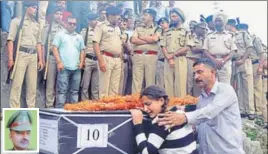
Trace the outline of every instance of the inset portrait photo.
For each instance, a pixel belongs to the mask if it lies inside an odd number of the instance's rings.
[[[37,108],[3,108],[3,117],[1,127],[2,145],[1,150],[2,148],[2,153],[38,153],[39,151],[39,109]]]

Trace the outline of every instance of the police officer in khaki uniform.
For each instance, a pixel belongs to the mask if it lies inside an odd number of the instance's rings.
[[[159,41],[158,59],[157,63],[156,76],[156,85],[158,85],[163,88],[164,88],[164,66],[165,56],[164,56],[162,51],[161,50],[160,43]],[[167,31],[168,31],[169,27],[169,22],[167,18],[163,17],[161,18],[160,18],[157,24],[161,27],[162,31],[161,36],[162,38]]]
[[[143,13],[143,20],[144,26],[138,27],[136,27],[134,32],[130,40],[133,45],[133,54],[132,58],[133,66],[133,72],[132,89],[132,93],[139,93],[142,89],[142,85],[144,77],[145,79],[145,87],[149,86],[150,85],[154,85],[155,83],[156,68],[158,56],[158,46],[157,42],[158,42],[161,35],[161,30],[158,26],[154,24],[154,20],[156,16],[156,11],[152,9],[145,9]]]
[[[262,98],[262,93],[263,89],[262,84],[263,86],[262,80],[263,68],[263,64],[265,51],[263,48],[260,38],[255,35],[251,35],[251,36],[253,43],[253,52],[251,52],[251,56],[253,68],[253,73],[254,91],[254,99],[256,110],[256,114],[259,115],[264,115],[263,112],[263,108],[267,107],[266,106],[266,104]],[[248,26],[246,24],[245,27],[247,31]],[[242,26],[241,24],[240,29],[244,28]]]
[[[230,60],[232,56],[232,53],[236,51],[238,49],[237,48],[234,42],[234,38],[233,33],[229,32],[224,29],[227,22],[227,16],[221,12],[214,14],[213,16],[213,21],[215,24],[215,29],[217,29],[213,32],[208,33],[205,39],[203,47],[205,56],[213,60],[217,66],[218,81],[230,84],[231,78],[231,71],[232,73],[231,66],[231,62]]]
[[[55,91],[55,84],[57,72],[57,66],[55,58],[53,55],[52,48],[52,44],[55,34],[60,31],[64,29],[63,25],[62,25],[63,9],[59,7],[58,7],[56,8],[55,9],[53,15],[52,25],[47,25],[44,28],[42,32],[42,44],[44,47],[45,43],[51,42],[50,43],[49,56],[47,64],[46,63],[47,67],[46,86],[46,107],[48,108],[52,108],[54,105],[56,92]],[[48,34],[50,35],[50,40],[46,40],[48,39]],[[49,33],[49,31],[50,26],[51,26],[51,30]],[[47,54],[45,51],[44,54],[45,52],[47,56]]]
[[[97,14],[90,14],[88,17],[88,28],[86,28],[81,31],[81,35],[82,35],[85,41],[86,48],[85,53],[86,53],[85,66],[82,80],[81,85],[82,89],[81,90],[81,99],[84,100],[89,100],[90,98],[94,100],[98,99],[99,97],[99,82],[98,67],[97,58],[93,49],[93,42],[94,30],[97,24],[97,18],[98,18]],[[89,97],[89,88],[90,90],[90,96],[92,97]]]
[[[33,18],[36,14],[38,2],[31,1],[33,2],[23,2],[26,7],[26,12],[24,20],[24,23],[22,27],[22,33],[20,42],[19,51],[16,58],[17,65],[14,69],[14,76],[11,88],[10,99],[10,107],[15,108],[20,108],[20,101],[22,85],[25,77],[26,81],[26,102],[29,108],[35,107],[36,100],[37,82],[37,73],[38,69],[42,70],[44,66],[43,64],[41,50],[41,38],[39,26],[38,22]],[[19,25],[22,18],[16,18],[11,21],[10,27],[7,46],[8,51],[8,69],[10,69],[14,64],[15,59],[13,59],[13,43],[15,40]]]
[[[124,47],[123,49],[122,60],[122,71],[121,75],[119,92],[121,95],[125,95],[126,94],[127,82],[129,77],[128,73],[130,65],[129,61],[130,61],[129,57],[131,53],[130,43],[129,38],[130,38],[129,33],[126,32],[127,26],[127,19],[122,16],[121,21],[119,25],[121,32],[121,37],[122,43]]]
[[[235,37],[234,37],[237,48],[237,54],[235,62],[237,78],[237,92],[240,110],[241,115],[243,116],[248,114],[249,119],[254,119],[255,110],[254,106],[253,81],[253,72],[252,61],[250,57],[250,56],[253,51],[253,47],[252,40],[248,32],[245,30],[239,28],[240,24],[237,26],[231,25],[231,31],[233,32]],[[238,27],[239,31],[237,29]]]
[[[9,136],[11,140],[13,145],[13,149],[10,150],[22,151],[29,150],[32,150],[28,148],[30,144],[30,136],[32,129],[32,122],[33,124],[32,116],[30,112],[26,110],[20,110],[16,112],[9,118],[9,119],[7,123],[7,128],[9,128],[10,132]]]
[[[198,86],[194,80],[193,71],[193,65],[196,60],[202,58],[203,51],[202,49],[205,37],[207,30],[207,24],[204,22],[199,22],[201,23],[196,23],[193,28],[193,34],[191,39],[192,39],[193,44],[192,49],[188,52],[186,56],[188,61],[187,81],[187,93],[190,95],[194,96],[198,96],[201,94],[201,90]]]
[[[120,36],[121,34],[120,29],[118,26],[121,11],[119,8],[111,6],[106,9],[108,22],[103,22],[99,24],[95,27],[93,39],[93,48],[96,54],[98,60],[99,70],[99,97],[101,98],[105,96],[112,95],[119,95],[119,88],[122,66],[122,60],[121,58],[123,46]]]
[[[165,88],[169,97],[181,97],[186,95],[188,93],[186,92],[187,86],[187,62],[186,55],[189,50],[190,50],[189,46],[192,46],[193,43],[191,41],[189,32],[186,29],[182,28],[182,24],[184,23],[185,19],[184,13],[178,8],[173,8],[170,12],[170,20],[171,18],[170,26],[169,30],[166,32],[163,38],[161,38],[161,43],[162,51],[165,57],[164,72]]]

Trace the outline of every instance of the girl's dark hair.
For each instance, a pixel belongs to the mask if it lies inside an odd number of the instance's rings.
[[[164,103],[162,107],[162,111],[160,112],[164,112],[166,109],[168,105],[169,99],[167,94],[166,93],[164,89],[159,86],[155,85],[150,85],[152,86],[149,86],[142,91],[140,97],[141,99],[143,96],[147,96],[150,99],[158,101],[158,100],[162,98],[164,99]]]

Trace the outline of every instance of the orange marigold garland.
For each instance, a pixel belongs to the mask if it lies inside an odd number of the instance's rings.
[[[104,97],[98,100],[92,101],[94,100],[88,100],[80,102],[73,104],[65,104],[64,107],[65,110],[78,111],[108,111],[123,110],[127,110],[136,108],[140,108],[144,107],[140,99],[140,95],[138,94],[132,94],[134,95],[120,96],[110,96]],[[198,102],[198,98],[188,95],[183,97],[178,98],[176,97],[170,98],[168,106],[182,105],[180,106],[187,105],[192,105],[197,103]]]

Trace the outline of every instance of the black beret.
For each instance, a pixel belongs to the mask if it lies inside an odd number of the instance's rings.
[[[142,91],[141,96],[149,96],[155,99],[157,99],[163,97],[168,97],[168,96],[165,91],[164,89],[157,85],[152,85],[150,86],[149,86]]]
[[[206,21],[207,23],[213,21],[213,15],[209,15],[206,19]]]
[[[149,14],[154,18],[156,17],[157,12],[155,10],[151,9],[146,9],[142,12],[144,13],[148,13]]]
[[[237,24],[235,19],[228,19],[227,24],[230,25],[236,25]]]
[[[88,20],[95,20],[99,17],[98,16],[97,14],[92,14],[94,13],[88,15]]]
[[[38,6],[39,2],[35,1],[24,1],[23,4],[26,8],[27,7]]]
[[[194,25],[195,28],[199,27],[200,28],[207,29],[207,23],[205,22],[198,22],[200,23],[196,23],[195,27]]]
[[[244,29],[247,30],[248,28],[248,24],[242,23],[237,26],[239,30],[240,29]]]
[[[157,23],[159,25],[163,22],[169,23],[168,19],[164,17],[163,17],[159,19]]]
[[[106,14],[109,15],[120,15],[121,13],[121,9],[117,7],[113,6],[109,6],[111,7],[107,7],[106,10]]]

